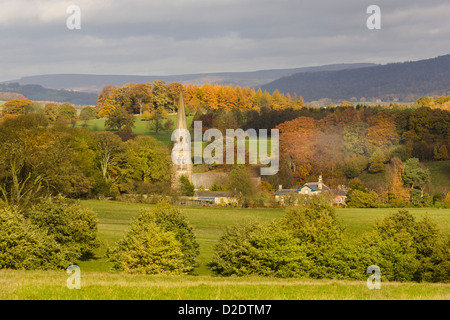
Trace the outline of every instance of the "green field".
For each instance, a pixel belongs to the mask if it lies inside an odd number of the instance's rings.
[[[67,274],[63,271],[16,271],[6,270],[0,271],[0,299],[183,299],[368,299],[450,299],[450,284],[382,283],[382,290],[368,290],[365,282],[351,281],[297,279],[280,279],[257,277],[222,277],[214,276],[206,265],[211,259],[214,246],[227,226],[250,220],[256,220],[262,223],[267,223],[282,216],[285,210],[280,209],[242,209],[211,207],[187,207],[183,210],[196,235],[201,250],[200,263],[191,276],[158,276],[130,275],[111,271],[111,266],[105,257],[106,247],[112,245],[124,235],[131,220],[137,216],[140,208],[155,206],[148,204],[135,204],[109,201],[83,200],[82,205],[97,212],[99,220],[99,237],[102,241],[102,246],[97,250],[94,258],[77,263],[82,271],[82,290],[70,290],[66,288]],[[337,215],[345,229],[345,241],[355,241],[366,232],[370,231],[375,221],[396,209],[337,209]],[[427,215],[436,222],[443,233],[450,234],[450,209],[409,209],[418,218]]]
[[[174,126],[168,130],[162,131],[157,134],[154,132],[149,130],[147,126],[149,122],[145,121],[142,121],[140,116],[136,116],[135,126],[133,129],[133,133],[137,135],[143,135],[150,136],[162,142],[167,146],[169,146],[171,142],[171,137],[172,133],[175,128],[176,120],[176,114],[172,114],[174,115],[169,115],[168,119],[171,119],[174,124]],[[90,130],[95,131],[105,131],[105,118],[100,119],[90,120],[85,123],[83,121],[79,121],[76,126],[82,126],[86,125]],[[194,117],[192,116],[187,116],[187,122],[188,128],[190,128]],[[270,137],[267,144],[267,151],[270,155],[271,149]],[[192,144],[191,148],[194,150],[193,134],[193,130],[191,130],[191,134]],[[249,150],[249,139],[246,139],[246,150]],[[202,142],[203,148],[210,142]],[[224,152],[226,150],[224,146]],[[258,159],[259,162],[259,156]]]
[[[153,276],[90,272],[81,271],[81,290],[70,290],[65,286],[68,276],[64,271],[58,272],[14,271],[2,270],[0,274],[0,299],[55,300],[227,300],[373,300],[446,300],[450,299],[450,285],[446,284],[390,283],[381,283],[381,290],[368,290],[365,282],[351,281],[292,279],[278,279],[257,277],[233,278],[226,278],[203,276]]]
[[[283,216],[284,210],[279,208],[273,209],[267,209],[251,208],[243,209],[212,207],[184,207],[183,211],[194,230],[201,249],[200,264],[194,273],[200,275],[212,275],[206,265],[211,259],[215,244],[227,226],[250,220],[255,220],[261,223],[267,223]],[[132,219],[137,217],[140,208],[151,208],[155,205],[145,204],[137,204],[109,201],[86,200],[82,202],[83,206],[93,210],[98,214],[99,222],[99,236],[106,243],[98,251],[98,259],[80,262],[80,267],[90,271],[109,271],[109,265],[103,257],[107,246],[112,245],[122,237]],[[347,208],[345,209],[337,209],[337,216],[344,227],[344,236],[347,241],[355,241],[365,233],[370,231],[376,219],[380,219],[386,215],[396,211],[396,209],[359,209]],[[442,232],[450,234],[450,209],[438,209],[432,208],[416,209],[408,209],[418,218],[428,215],[438,224]]]
[[[166,145],[169,145],[171,141],[171,137],[174,127],[169,130],[162,131],[157,134],[154,132],[149,130],[147,127],[148,121],[142,121],[140,116],[136,116],[135,126],[133,129],[133,133],[137,135],[144,135],[151,136],[162,142]],[[82,126],[86,125],[90,130],[95,131],[105,131],[105,117],[100,119],[90,120],[85,122],[80,120],[77,124],[77,126]],[[193,121],[193,116],[187,116],[187,123],[189,127]],[[169,115],[168,119],[172,120],[175,125],[176,122],[176,115]]]

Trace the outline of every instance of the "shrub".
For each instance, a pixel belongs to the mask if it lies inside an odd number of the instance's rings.
[[[365,237],[361,245],[360,250],[365,251],[370,250],[373,254],[373,263],[379,266],[382,271],[382,275],[391,281],[441,281],[448,280],[448,274],[450,274],[450,252],[446,244],[448,244],[448,239],[443,238],[440,234],[435,223],[426,217],[418,221],[408,211],[403,209],[386,217],[381,221],[377,222],[374,227],[372,233]]]
[[[368,277],[366,273],[367,267],[374,264],[374,252],[369,250],[363,250],[356,244],[342,244],[344,245],[337,246],[332,250],[325,252],[324,255],[318,257],[315,270],[311,271],[311,277],[316,278],[346,279],[359,280],[364,280]]]
[[[336,218],[335,213],[335,209],[322,197],[317,196],[312,198],[310,204],[305,206],[288,208],[284,217],[282,218],[281,223],[285,229],[289,230],[295,238],[299,239],[303,244],[307,244],[311,250],[310,254],[321,254],[339,244],[342,238],[342,228]]]
[[[371,190],[366,191],[358,190],[350,190],[348,194],[346,203],[348,207],[359,208],[373,208],[377,207],[377,195],[375,191]]]
[[[309,205],[299,208],[289,208],[283,218],[267,226],[261,226],[255,223],[249,223],[229,228],[216,247],[214,256],[210,266],[216,273],[224,275],[245,275],[254,274],[281,277],[298,277],[317,276],[322,273],[320,264],[318,264],[319,259],[323,254],[339,245],[342,235],[341,228],[334,214],[334,210],[326,200],[320,197],[314,197]]]
[[[117,270],[133,273],[160,274],[179,274],[188,272],[192,270],[199,252],[199,246],[191,229],[188,225],[185,218],[178,209],[172,207],[165,201],[161,201],[154,210],[149,210],[144,209],[140,211],[138,218],[132,222],[130,229],[123,239],[119,241],[116,247],[108,250],[107,254],[111,262],[113,262],[113,268]]]
[[[181,245],[175,238],[174,233],[163,231],[152,221],[143,222],[141,217],[132,223],[131,227],[123,240],[119,241],[116,248],[107,252],[109,259],[113,264],[115,270],[131,273],[154,274],[178,274],[184,272],[182,256]]]
[[[100,246],[100,242],[97,237],[97,229],[98,220],[95,213],[90,210],[82,208],[79,202],[72,201],[59,197],[54,199],[50,198],[44,199],[24,212],[25,216],[36,226],[48,234],[53,236],[58,243],[66,248],[70,259],[76,259],[88,256],[93,254],[93,250]]]
[[[257,274],[257,275],[281,277],[308,276],[308,271],[311,267],[311,261],[307,258],[303,245],[287,231],[274,224],[264,227],[260,226],[256,223],[248,223],[228,228],[224,236],[220,240],[212,260],[209,265],[214,272],[226,276],[235,275],[240,276]]]
[[[182,213],[180,209],[173,207],[165,200],[161,200],[158,204],[157,207],[148,213],[150,219],[154,219],[156,225],[165,231],[171,232],[175,235],[175,239],[180,242],[183,255],[183,259],[186,269],[192,269],[196,264],[196,259],[200,253],[198,244],[192,229],[188,224],[186,218]],[[145,212],[145,209],[141,210]]]
[[[29,270],[38,269],[42,270],[66,268],[69,265],[74,262],[67,259],[66,248],[58,243],[52,235],[48,235],[46,231],[37,227],[24,217],[16,208],[8,207],[0,209],[0,269],[25,269]]]

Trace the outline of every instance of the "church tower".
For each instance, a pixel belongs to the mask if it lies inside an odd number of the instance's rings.
[[[172,187],[179,188],[180,184],[180,179],[184,174],[192,183],[192,176],[193,166],[191,156],[191,142],[187,135],[182,132],[189,132],[188,130],[186,117],[182,91],[181,90],[179,99],[175,132],[175,139],[172,151],[173,170],[172,177]]]

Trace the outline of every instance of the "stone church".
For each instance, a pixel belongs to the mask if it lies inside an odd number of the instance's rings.
[[[196,190],[203,190],[208,191],[213,184],[220,184],[224,185],[228,183],[229,179],[228,173],[224,172],[215,172],[193,173],[193,166],[190,142],[177,132],[183,132],[183,130],[189,130],[187,123],[184,102],[182,92],[179,98],[175,134],[178,138],[174,143],[172,155],[173,166],[172,181],[172,187],[176,189],[180,187],[180,179],[184,174],[194,186]],[[256,186],[261,183],[261,177],[255,177],[251,179]]]

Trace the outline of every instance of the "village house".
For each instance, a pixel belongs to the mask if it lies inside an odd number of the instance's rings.
[[[343,186],[340,186],[336,189],[331,189],[323,183],[321,174],[317,182],[310,182],[306,183],[297,189],[283,189],[280,184],[278,191],[277,189],[274,194],[275,200],[281,203],[285,203],[285,201],[289,196],[297,194],[310,195],[308,196],[318,195],[324,192],[330,192],[333,196],[333,204],[343,206],[345,206],[345,202],[347,197],[348,190]]]

